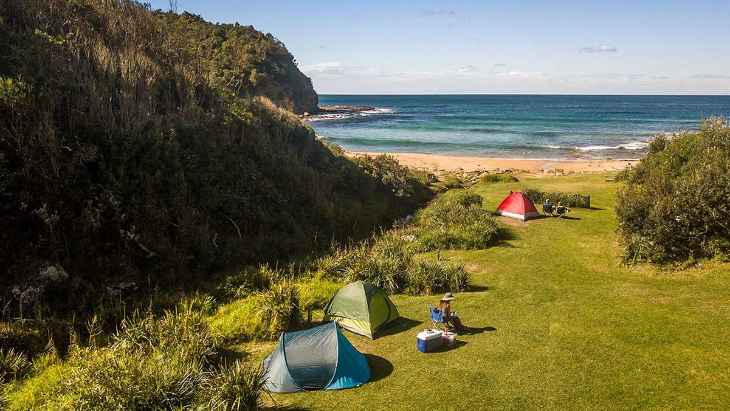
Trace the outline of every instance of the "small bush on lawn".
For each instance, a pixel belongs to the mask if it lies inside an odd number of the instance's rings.
[[[487,184],[505,182],[513,183],[514,182],[519,182],[519,180],[514,176],[510,174],[488,174],[481,177],[481,182]]]
[[[522,191],[536,206],[543,204],[546,199],[550,200],[552,204],[556,205],[560,202],[567,207],[582,208],[589,208],[590,206],[589,199],[579,194],[554,191],[544,191],[534,188],[529,188]]]
[[[458,190],[445,193],[434,200],[425,208],[415,215],[415,219],[409,230],[417,239],[419,249],[423,251],[430,251],[442,249],[480,249],[487,248],[499,234],[499,225],[491,213],[482,208],[482,197],[471,191]]]
[[[623,261],[630,263],[646,261],[662,264],[681,264],[704,258],[726,258],[730,253],[730,160],[730,125],[722,118],[712,118],[703,122],[699,132],[691,134],[679,134],[670,139],[663,135],[655,138],[650,145],[648,154],[628,175],[626,186],[619,193],[616,204],[616,211],[619,223],[619,234],[624,248]]]
[[[100,348],[73,346],[66,361],[47,367],[36,375],[18,385],[6,397],[9,410],[52,409],[95,410],[149,410],[202,409],[222,410],[237,409],[257,409],[262,384],[259,371],[249,365],[237,363],[230,367],[217,366],[218,348],[202,314],[191,309],[192,305],[186,305],[159,318],[138,315],[124,321],[109,346]]]

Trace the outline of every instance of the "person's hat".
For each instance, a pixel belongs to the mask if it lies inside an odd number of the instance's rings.
[[[450,301],[455,299],[455,297],[451,294],[453,293],[448,292],[440,299],[443,301]]]

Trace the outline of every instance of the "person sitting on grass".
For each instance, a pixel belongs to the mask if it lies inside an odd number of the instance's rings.
[[[443,324],[446,332],[451,325],[455,330],[459,331],[464,328],[460,320],[456,315],[456,312],[451,312],[450,301],[455,299],[452,293],[448,292],[439,301],[436,308],[441,311]]]

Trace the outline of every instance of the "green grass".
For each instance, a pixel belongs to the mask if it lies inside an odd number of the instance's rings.
[[[442,258],[466,264],[472,273],[474,292],[459,293],[451,306],[459,312],[465,324],[485,331],[459,337],[465,344],[444,352],[425,354],[416,351],[416,333],[423,328],[428,317],[427,307],[436,303],[438,297],[393,296],[402,316],[415,320],[374,341],[346,332],[346,336],[360,351],[371,355],[372,381],[359,388],[341,391],[304,393],[274,396],[277,403],[298,408],[324,410],[351,409],[384,410],[449,408],[458,410],[479,409],[502,410],[546,409],[554,410],[701,409],[730,409],[730,265],[716,264],[668,274],[648,267],[625,267],[619,265],[615,215],[612,207],[618,184],[604,182],[606,174],[549,177],[502,184],[478,184],[473,190],[485,197],[484,207],[493,210],[510,191],[527,187],[591,194],[593,209],[574,209],[569,220],[543,219],[522,223],[499,218],[508,229],[510,238],[487,250],[441,252]],[[273,350],[275,343],[246,345],[256,361]],[[435,258],[433,253],[422,257]]]

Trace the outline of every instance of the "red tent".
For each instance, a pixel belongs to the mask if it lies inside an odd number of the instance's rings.
[[[529,219],[538,218],[540,215],[531,200],[524,194],[520,192],[514,192],[509,195],[499,206],[495,212],[495,214],[513,218],[524,221]]]

